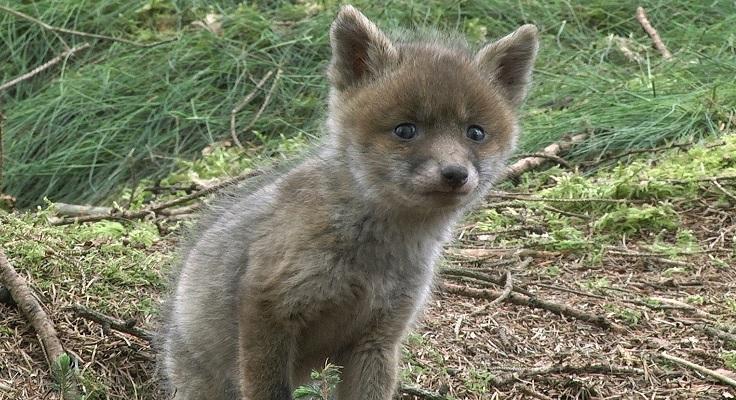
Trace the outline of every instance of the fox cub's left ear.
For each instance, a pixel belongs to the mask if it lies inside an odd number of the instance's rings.
[[[339,90],[348,88],[377,75],[385,68],[398,60],[398,52],[386,35],[372,22],[359,11],[350,5],[342,7],[331,28],[330,37],[332,52],[332,58],[328,70],[328,76],[333,86]]]
[[[538,29],[533,25],[528,24],[522,26],[512,33],[493,43],[488,44],[479,51],[475,57],[475,63],[482,70],[500,87],[502,93],[513,106],[518,108],[525,98],[531,82],[532,69],[538,48]]]

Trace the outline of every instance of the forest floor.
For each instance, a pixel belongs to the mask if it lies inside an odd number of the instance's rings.
[[[386,2],[355,0],[354,4],[385,29],[424,27],[458,31],[477,47],[527,22],[538,25],[542,44],[536,65],[534,89],[524,108],[519,152],[531,153],[571,135],[584,138],[559,157],[547,157],[544,167],[502,183],[461,223],[438,268],[438,286],[422,317],[405,342],[400,374],[404,396],[425,399],[736,399],[736,85],[732,84],[736,66],[735,1],[639,0],[548,1],[512,0],[401,0]],[[162,399],[150,341],[176,260],[176,243],[186,233],[209,186],[298,154],[322,129],[327,88],[324,71],[329,59],[329,26],[340,4],[334,1],[33,0],[0,6],[0,76],[0,128],[0,242],[0,248],[46,310],[69,357],[48,361],[38,335],[4,289],[0,287],[0,399],[59,399],[60,388],[77,387],[84,399]],[[76,210],[61,202],[113,206],[114,214],[76,222],[68,215]],[[635,13],[642,4],[672,56],[656,49]],[[89,319],[90,310],[119,320],[119,326]]]
[[[736,397],[736,388],[667,357],[675,356],[708,369],[727,379],[736,378],[736,181],[736,135],[726,134],[705,142],[627,156],[625,161],[586,175],[581,167],[553,167],[500,185],[479,208],[458,225],[454,242],[447,249],[439,270],[438,288],[421,321],[405,341],[400,378],[405,388],[422,388],[442,398],[471,399],[515,398],[566,399],[726,399]],[[147,331],[155,331],[157,312],[166,293],[177,240],[192,216],[154,214],[145,217],[59,225],[59,205],[51,205],[31,213],[0,213],[0,241],[12,264],[27,280],[48,313],[77,371],[69,376],[88,399],[163,399],[156,382],[154,353],[147,338],[127,334],[82,317],[73,307],[78,304]],[[34,332],[21,313],[5,299],[0,308],[0,398],[21,399],[58,398],[44,353]],[[186,195],[205,182],[192,173],[225,164],[238,151],[220,148],[196,163],[182,166],[182,174],[123,194],[119,204],[134,210]]]

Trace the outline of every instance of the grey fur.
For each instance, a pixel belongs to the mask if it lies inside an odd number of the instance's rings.
[[[161,369],[172,392],[179,400],[208,399],[288,400],[294,387],[307,381],[309,370],[320,367],[326,359],[344,367],[338,400],[389,400],[394,392],[400,342],[426,301],[432,287],[433,267],[456,219],[485,193],[501,170],[518,134],[515,112],[518,101],[508,104],[506,87],[499,88],[464,49],[446,48],[438,44],[394,44],[353,7],[345,6],[333,26],[333,58],[329,72],[332,83],[326,140],[313,155],[281,173],[270,175],[221,199],[205,217],[182,252],[182,265],[162,332]],[[432,123],[416,122],[423,136],[413,145],[402,142],[378,126],[387,118],[385,106],[392,112],[407,106],[406,113],[431,113]],[[463,135],[467,118],[475,118],[494,130],[493,140],[474,144]],[[444,165],[464,166],[470,171],[466,185],[449,189],[438,173]],[[409,86],[419,89],[418,109],[399,99]],[[442,80],[431,82],[424,75]]]

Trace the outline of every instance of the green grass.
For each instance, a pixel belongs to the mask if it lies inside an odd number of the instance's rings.
[[[52,25],[150,43],[175,38],[179,40],[149,48],[92,39],[92,48],[0,95],[6,120],[5,178],[1,190],[16,196],[21,207],[41,203],[45,195],[54,201],[102,202],[127,184],[145,178],[161,178],[177,168],[177,160],[196,159],[207,145],[230,137],[229,116],[232,109],[267,71],[280,69],[284,72],[265,111],[248,132],[239,134],[249,150],[248,154],[274,148],[284,137],[319,137],[326,91],[323,73],[329,54],[326,32],[339,5],[336,1],[267,2],[144,0],[125,2],[114,0],[42,0],[32,3],[2,2]],[[664,142],[684,141],[719,133],[733,123],[736,92],[732,79],[736,71],[736,35],[731,27],[736,23],[736,5],[731,1],[696,2],[655,0],[646,2],[602,0],[588,2],[511,0],[433,1],[392,1],[379,4],[362,0],[353,2],[386,29],[429,26],[463,31],[475,45],[497,37],[526,22],[536,23],[542,31],[542,48],[536,70],[536,87],[526,107],[521,152],[533,151],[567,133],[586,131],[593,137],[573,151],[574,158],[591,158],[602,152],[652,146]],[[50,32],[11,15],[0,13],[0,80],[4,82],[48,60],[63,49],[63,41],[74,46],[91,39]],[[633,16],[637,4],[646,7],[648,15],[675,56],[672,62],[663,61]],[[270,82],[236,117],[239,132],[249,124],[264,98]],[[222,15],[223,36],[196,28],[191,24],[211,13]],[[637,61],[628,61],[620,47],[624,46],[637,55]]]
[[[63,304],[85,301],[93,308],[120,316],[140,315],[151,316],[160,305],[151,303],[151,296],[158,297],[168,283],[169,262],[173,256],[160,241],[155,225],[147,222],[135,222],[124,226],[116,222],[104,221],[91,224],[54,227],[46,222],[49,211],[19,214],[0,211],[0,243],[9,258],[26,272],[39,290],[46,291],[59,291],[59,301]]]
[[[534,247],[565,253],[589,254],[591,263],[597,264],[606,248],[630,241],[636,241],[643,251],[654,253],[676,260],[703,250],[693,229],[700,227],[685,224],[686,213],[682,211],[683,204],[695,204],[707,195],[717,206],[727,210],[733,207],[733,199],[720,191],[707,189],[713,177],[736,177],[736,134],[726,134],[717,139],[708,140],[687,150],[670,150],[651,155],[644,155],[588,175],[579,171],[564,171],[557,167],[537,173],[527,174],[515,190],[535,192],[536,201],[514,200],[509,207],[483,210],[468,218],[473,221],[475,235],[498,234],[493,240],[500,246]],[[682,267],[674,267],[663,271],[664,275],[672,276],[686,272]],[[724,189],[733,193],[733,180],[723,180]],[[534,230],[515,229],[521,226],[534,227]],[[554,185],[548,185],[554,175]],[[731,246],[736,252],[736,241]]]

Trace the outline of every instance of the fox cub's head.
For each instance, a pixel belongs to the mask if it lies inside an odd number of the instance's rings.
[[[474,53],[458,40],[444,39],[437,35],[416,40],[390,39],[362,14],[351,6],[344,6],[331,27],[332,58],[328,71],[331,88],[328,124],[333,140],[364,192],[383,201],[414,208],[460,207],[481,195],[500,173],[518,135],[517,112],[526,95],[531,79],[531,71],[538,47],[536,26],[527,25]]]

